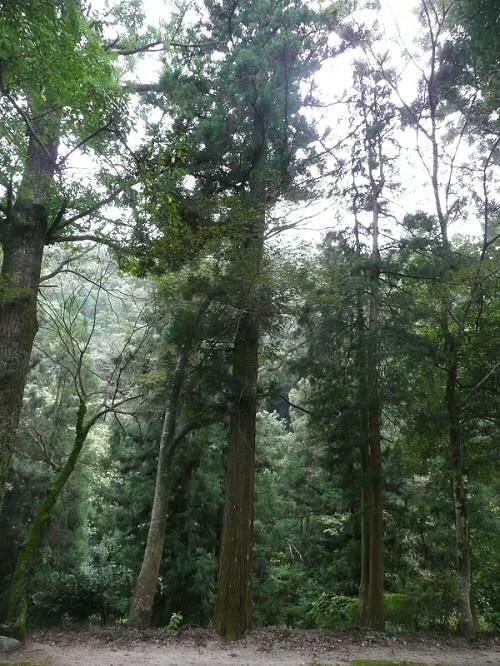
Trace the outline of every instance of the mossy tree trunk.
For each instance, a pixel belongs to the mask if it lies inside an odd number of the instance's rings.
[[[77,463],[83,446],[91,427],[97,421],[93,419],[85,425],[85,417],[87,409],[85,401],[80,399],[76,422],[74,443],[70,454],[54,480],[50,485],[44,498],[38,508],[33,522],[30,527],[26,538],[19,551],[14,575],[11,584],[7,617],[7,625],[12,635],[18,638],[24,638],[26,632],[29,586],[41,547],[52,517],[53,509]]]
[[[23,176],[14,201],[11,187],[8,193],[5,218],[0,225],[0,241],[3,257],[0,275],[0,513],[6,490],[11,457],[15,446],[16,433],[20,417],[30,358],[37,327],[36,306],[43,254],[48,230],[48,203],[52,192],[59,142],[59,117],[49,121],[43,114],[40,120],[33,122],[33,131],[29,139]],[[44,110],[37,109],[38,116]]]

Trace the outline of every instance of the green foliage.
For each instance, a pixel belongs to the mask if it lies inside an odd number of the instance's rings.
[[[70,214],[93,203],[101,186],[113,183],[110,166],[133,171],[141,182],[118,201],[134,208],[134,226],[122,268],[147,280],[128,279],[108,262],[112,285],[98,308],[95,341],[84,369],[84,381],[92,406],[105,391],[101,377],[119,360],[115,354],[138,312],[151,331],[126,378],[145,399],[94,429],[87,452],[56,509],[33,585],[32,625],[66,620],[121,621],[126,617],[129,592],[139,568],[149,522],[164,404],[180,349],[194,325],[198,303],[210,297],[183,388],[180,425],[197,422],[172,459],[167,534],[155,604],[155,623],[177,629],[184,622],[206,625],[212,621],[218,571],[231,379],[230,356],[249,283],[262,334],[259,367],[255,498],[254,623],[340,630],[359,625],[361,443],[359,376],[363,354],[356,334],[358,297],[366,315],[370,270],[381,270],[379,343],[384,469],[387,628],[392,632],[456,628],[456,573],[446,396],[446,358],[442,327],[444,303],[452,335],[460,329],[457,380],[472,554],[473,597],[482,631],[500,631],[498,462],[500,286],[494,173],[481,171],[484,155],[497,145],[490,132],[498,105],[498,86],[493,76],[498,57],[496,2],[457,0],[449,17],[447,41],[439,44],[439,117],[451,138],[461,127],[447,112],[473,101],[463,137],[473,155],[445,196],[459,195],[448,216],[490,218],[487,242],[455,237],[446,251],[438,241],[439,219],[427,210],[397,210],[402,233],[382,244],[380,261],[369,258],[371,196],[362,153],[399,122],[388,85],[373,67],[357,63],[353,76],[375,100],[367,124],[335,168],[335,199],[341,219],[356,210],[359,238],[346,230],[327,233],[317,253],[268,247],[255,285],[245,243],[249,220],[265,215],[270,247],[275,216],[278,229],[288,223],[286,204],[310,197],[330,166],[321,163],[315,126],[302,104],[315,104],[314,75],[331,50],[327,31],[338,27],[343,3],[331,3],[318,15],[310,2],[264,0],[207,2],[191,24],[176,15],[168,29],[184,47],[170,45],[162,55],[161,91],[150,94],[136,116],[146,120],[147,145],[123,157],[112,141],[127,134],[130,121],[118,80],[128,65],[118,66],[107,38],[106,21],[75,0],[28,0],[20,4],[0,0],[0,86],[42,122],[44,136],[61,123],[62,145],[71,146],[109,121],[114,130],[95,137],[89,145],[105,158],[97,177],[88,186],[61,172],[47,203],[55,214],[64,199]],[[72,444],[75,400],[71,355],[92,328],[92,297],[82,309],[75,291],[95,281],[98,265],[87,256],[40,288],[40,327],[25,396],[25,412],[0,531],[0,614],[3,610],[15,556],[37,505]],[[25,125],[4,93],[1,102],[0,181],[18,186],[27,145]],[[143,38],[158,42],[162,36],[154,29],[144,31],[142,2],[123,0],[105,20],[117,20],[121,46],[132,48]],[[390,157],[381,156],[389,180],[382,212],[390,221],[399,186],[390,176],[400,163],[395,147]],[[73,347],[63,344],[49,313],[62,306],[77,335]],[[83,232],[110,228],[106,217],[81,222]],[[0,281],[0,299],[22,298],[23,290],[7,291]],[[353,129],[361,109],[359,95],[351,98]],[[68,256],[56,250],[47,273]],[[150,107],[162,110],[159,123],[150,119]],[[414,120],[410,107],[400,112]]]
[[[330,596],[323,592],[318,597],[311,605],[306,617],[309,626],[325,629],[330,629],[343,630],[356,626],[359,621],[359,602],[357,598],[342,596]]]
[[[184,618],[183,617],[182,613],[178,612],[174,612],[171,616],[167,626],[167,628],[173,630],[177,630],[182,626]]]
[[[426,590],[418,587],[414,593],[386,593],[385,598],[386,622],[388,631],[395,632],[409,632],[417,630],[442,629],[448,630],[454,617],[454,604],[453,587],[448,590],[448,598],[444,599],[439,590],[431,589]],[[310,607],[303,621],[305,626],[337,630],[351,629],[359,625],[359,600],[353,597],[330,595],[322,593],[310,603]]]
[[[500,63],[500,49],[498,37],[498,24],[499,8],[497,0],[460,0],[452,5],[448,23],[451,29],[454,42],[449,45],[452,54],[456,61],[455,77],[458,83],[477,83],[483,93],[485,106],[491,110],[499,109],[500,105],[500,87],[498,81],[498,70]],[[448,64],[452,65],[452,59],[448,54]]]
[[[32,609],[31,614],[35,622],[47,626],[60,622],[63,618],[71,622],[89,621],[94,615],[100,618],[102,624],[125,617],[127,607],[127,595],[130,572],[111,563],[96,563],[72,572],[57,573],[53,572],[49,573],[38,590],[32,597]]]
[[[17,3],[1,2],[0,37],[0,75],[2,88],[22,106],[25,99],[28,104],[28,115],[35,117],[34,126],[41,140],[46,141],[49,135],[61,132],[68,143],[84,138],[111,119],[113,114],[110,103],[118,112],[120,93],[113,52],[104,47],[102,36],[89,16],[85,14],[79,0],[23,0],[21,8]],[[24,155],[18,160],[12,153],[9,135],[22,120],[12,105],[4,101],[8,121],[12,121],[12,125],[6,125],[0,148],[2,162],[17,170],[23,164]],[[95,140],[106,143],[112,137],[103,132]],[[24,137],[17,148],[22,154],[26,141]],[[6,180],[12,176],[12,172],[6,174]]]

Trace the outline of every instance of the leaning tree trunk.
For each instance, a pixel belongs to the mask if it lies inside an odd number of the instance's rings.
[[[35,565],[48,527],[52,517],[52,511],[65,486],[68,479],[74,470],[84,443],[90,429],[84,425],[86,410],[86,404],[81,399],[77,416],[74,445],[68,458],[56,477],[49,487],[45,496],[38,508],[35,518],[22,545],[18,554],[15,571],[11,584],[7,617],[7,626],[12,634],[19,638],[24,638],[26,631],[28,590]]]
[[[471,573],[469,528],[467,510],[466,490],[464,478],[463,457],[460,433],[460,419],[457,401],[457,379],[458,367],[456,341],[453,335],[448,332],[446,336],[447,352],[447,371],[446,400],[448,419],[454,507],[455,511],[455,529],[457,572],[457,605],[460,633],[469,639],[475,635],[475,626],[472,609],[471,598]]]
[[[186,375],[190,355],[198,328],[209,304],[209,298],[200,304],[195,322],[180,352],[166,404],[162,431],[161,435],[153,504],[146,546],[140,571],[132,597],[128,621],[129,625],[139,628],[151,627],[153,608],[165,539],[169,490],[168,486],[171,463],[176,445],[180,442],[182,435],[175,432],[181,403],[181,395]]]
[[[255,439],[257,395],[259,332],[259,319],[256,311],[255,284],[261,269],[264,238],[264,217],[249,227],[247,240],[244,247],[242,294],[246,296],[238,319],[233,351],[232,374],[232,400],[229,422],[229,444],[224,515],[215,621],[218,632],[228,640],[239,640],[252,625],[252,605],[251,582],[253,539],[254,500]]]
[[[177,405],[173,405],[173,401],[170,396],[165,411],[162,431],[161,435],[153,503],[146,545],[140,572],[134,590],[129,611],[128,625],[138,628],[147,628],[151,626],[154,602],[157,586],[165,538],[167,519],[168,495],[168,486],[170,467],[173,455],[173,446]]]
[[[3,256],[0,278],[0,514],[6,490],[11,457],[15,444],[16,432],[20,417],[33,343],[37,328],[36,305],[43,253],[46,240],[48,219],[48,203],[52,189],[58,149],[59,123],[55,121],[48,127],[42,127],[40,121],[35,124],[36,137],[32,134],[29,140],[27,156],[22,180],[14,204],[9,192],[5,221],[0,228],[0,240]]]

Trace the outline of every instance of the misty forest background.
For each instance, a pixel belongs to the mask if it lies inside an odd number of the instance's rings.
[[[93,6],[81,0],[0,0],[0,498],[0,624],[19,637],[32,627],[75,621],[126,622],[135,627],[214,624],[220,634],[234,640],[254,624],[342,630],[360,626],[389,631],[457,630],[467,637],[500,629],[499,433],[500,429],[500,279],[499,118],[500,6],[497,0],[420,0],[418,35],[402,34],[389,46],[376,2],[308,2],[300,0],[208,0],[171,6],[170,19],[152,27],[139,0]],[[345,92],[325,100],[325,81],[347,80]],[[162,67],[153,84],[140,79],[154,56]],[[325,229],[320,240],[298,230],[307,224]]]

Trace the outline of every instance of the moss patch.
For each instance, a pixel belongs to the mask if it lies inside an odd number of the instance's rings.
[[[399,661],[387,660],[360,659],[359,659],[358,659],[351,662],[351,666],[428,666],[428,665],[418,662]]]

